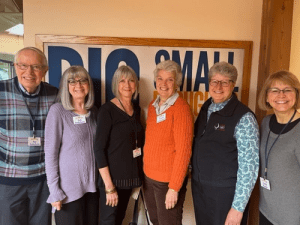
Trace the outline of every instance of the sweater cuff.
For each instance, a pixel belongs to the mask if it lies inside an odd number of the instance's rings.
[[[179,192],[181,188],[181,186],[176,185],[169,183],[169,189],[173,189],[174,191]]]
[[[47,200],[47,203],[52,203],[57,201],[61,201],[65,199],[66,197],[65,193],[60,189],[58,187],[58,189],[52,192],[50,192],[50,194]]]

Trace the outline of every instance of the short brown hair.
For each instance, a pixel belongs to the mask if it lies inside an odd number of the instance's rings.
[[[269,76],[265,82],[259,95],[258,101],[258,105],[260,109],[265,110],[272,109],[271,105],[267,102],[267,99],[268,91],[271,86],[274,82],[281,82],[290,86],[295,89],[296,93],[296,99],[295,103],[294,108],[297,109],[300,107],[299,94],[300,87],[300,83],[297,77],[292,73],[291,72],[282,70],[283,71],[278,71]]]

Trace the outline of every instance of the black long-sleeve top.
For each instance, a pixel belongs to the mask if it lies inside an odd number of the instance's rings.
[[[142,155],[135,158],[133,156],[133,151],[137,147],[142,149],[144,142],[144,130],[140,122],[140,106],[134,106],[134,114],[130,116],[110,101],[101,106],[98,114],[96,135],[94,147],[95,157],[98,168],[103,168],[107,166],[109,167],[110,174],[113,182],[116,187],[126,189],[141,186],[143,177],[142,166]],[[104,186],[102,179],[99,179],[99,186],[102,187]]]

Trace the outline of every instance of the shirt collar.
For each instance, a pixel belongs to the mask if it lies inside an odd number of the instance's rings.
[[[211,99],[211,103],[208,108],[207,120],[208,120],[211,114],[211,113],[215,112],[220,111],[224,108],[233,97],[233,94],[229,99],[223,102],[219,103],[214,103],[213,99]]]
[[[175,93],[170,97],[167,99],[165,103],[162,104],[165,106],[170,105],[168,106],[174,105],[174,104],[179,96],[179,95],[177,92]],[[160,98],[159,94],[156,99],[153,103],[152,105],[156,108],[159,107]]]
[[[215,108],[216,110],[217,111],[218,111],[224,108],[226,104],[230,101],[232,97],[229,98],[229,99],[223,102],[219,103],[215,103],[212,98],[211,108]]]
[[[24,88],[20,82],[18,82],[20,89],[26,94],[30,96],[34,96],[38,95],[40,91],[41,85],[38,86],[35,92],[31,94]]]

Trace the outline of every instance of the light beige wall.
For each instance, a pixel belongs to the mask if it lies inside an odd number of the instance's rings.
[[[130,0],[53,0],[49,1],[33,0],[26,0],[24,3],[24,16],[23,14],[25,29],[24,42],[25,46],[35,45],[35,34],[75,35],[98,36],[133,37],[166,38],[193,39],[228,40],[250,40],[254,42],[249,105],[253,111],[255,107],[256,91],[261,23],[262,0],[232,0],[228,1],[212,0],[208,1],[200,0],[154,0],[150,1]]]
[[[11,35],[7,34],[0,34],[0,53],[5,54],[15,54],[16,52],[24,47],[23,38],[22,36]]]
[[[290,66],[290,71],[295,74],[298,78],[300,81],[300,1],[298,0],[294,0],[293,18],[292,33],[291,51]]]

